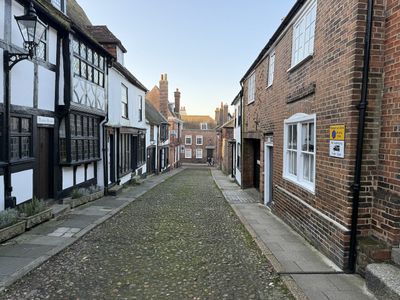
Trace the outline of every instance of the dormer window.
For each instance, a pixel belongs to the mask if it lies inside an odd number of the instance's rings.
[[[208,128],[208,124],[206,123],[202,123],[200,124],[201,130],[207,130]]]
[[[51,0],[51,1],[53,5],[54,6],[58,9],[64,13],[65,13],[66,9],[65,10],[66,6],[66,1],[68,0]]]
[[[122,50],[118,47],[117,48],[117,62],[121,64],[122,65],[124,65],[124,54]]]

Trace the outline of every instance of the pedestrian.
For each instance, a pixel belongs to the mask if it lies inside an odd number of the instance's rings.
[[[207,161],[209,166],[211,166],[211,158],[209,157],[207,157]]]

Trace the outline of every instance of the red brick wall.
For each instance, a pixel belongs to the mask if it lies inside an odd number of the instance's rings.
[[[216,141],[216,129],[208,130],[196,130],[184,129],[182,132],[182,145],[186,148],[190,148],[192,151],[192,159],[186,159],[184,152],[180,154],[181,160],[184,163],[207,163],[207,146],[214,147],[214,159],[215,161]],[[199,148],[203,149],[203,155],[202,159],[196,159],[196,149]],[[186,134],[192,136],[192,145],[185,145],[185,138]],[[196,136],[203,136],[203,145],[196,145]]]
[[[256,99],[254,103],[247,105],[247,82],[244,83],[244,109],[243,136],[244,140],[243,159],[243,185],[251,185],[251,151],[246,148],[246,139],[262,139],[267,134],[273,134],[274,145],[273,149],[274,165],[273,184],[274,188],[274,202],[272,207],[274,212],[304,236],[339,265],[343,267],[347,264],[348,248],[348,232],[351,222],[351,189],[354,173],[354,163],[357,137],[358,115],[357,105],[360,99],[367,0],[342,0],[344,1],[326,0],[317,2],[317,16],[313,57],[291,70],[292,35],[291,27],[284,33],[275,48],[275,70],[273,86],[266,88],[268,61],[268,57],[256,67]],[[363,166],[362,191],[361,196],[359,229],[364,236],[371,232],[372,195],[379,148],[379,111],[382,63],[383,26],[384,22],[382,1],[376,1],[369,99]],[[283,144],[284,120],[297,113],[316,114],[316,164],[315,193],[310,192],[299,186],[283,178]],[[343,123],[346,127],[345,159],[329,157],[329,126]],[[315,85],[315,91],[297,101],[288,103],[288,98],[301,94],[305,89],[313,90]],[[260,179],[260,192],[264,191],[264,175],[263,170]],[[263,143],[260,144],[261,166],[264,165]]]

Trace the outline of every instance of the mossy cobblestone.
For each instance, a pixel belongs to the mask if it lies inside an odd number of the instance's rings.
[[[268,262],[262,255],[230,207],[222,197],[220,192],[214,184],[209,169],[187,169],[156,187],[139,198],[119,213],[90,232],[74,244],[57,255],[10,287],[3,293],[3,299],[293,299]],[[124,197],[129,197],[129,190],[124,192]]]

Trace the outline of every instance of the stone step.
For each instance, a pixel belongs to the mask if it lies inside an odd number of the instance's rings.
[[[113,188],[108,189],[108,195],[115,196],[119,195],[122,191],[123,189],[123,185],[116,185],[112,187]]]
[[[369,264],[366,269],[365,277],[366,281],[367,288],[373,293],[378,300],[396,299],[400,299],[400,268],[396,266],[388,264]]]
[[[61,216],[65,216],[70,210],[70,205],[66,204],[54,204],[51,206],[52,210],[53,218],[57,219],[63,217]]]
[[[392,248],[392,261],[396,264],[400,266],[400,248]]]

